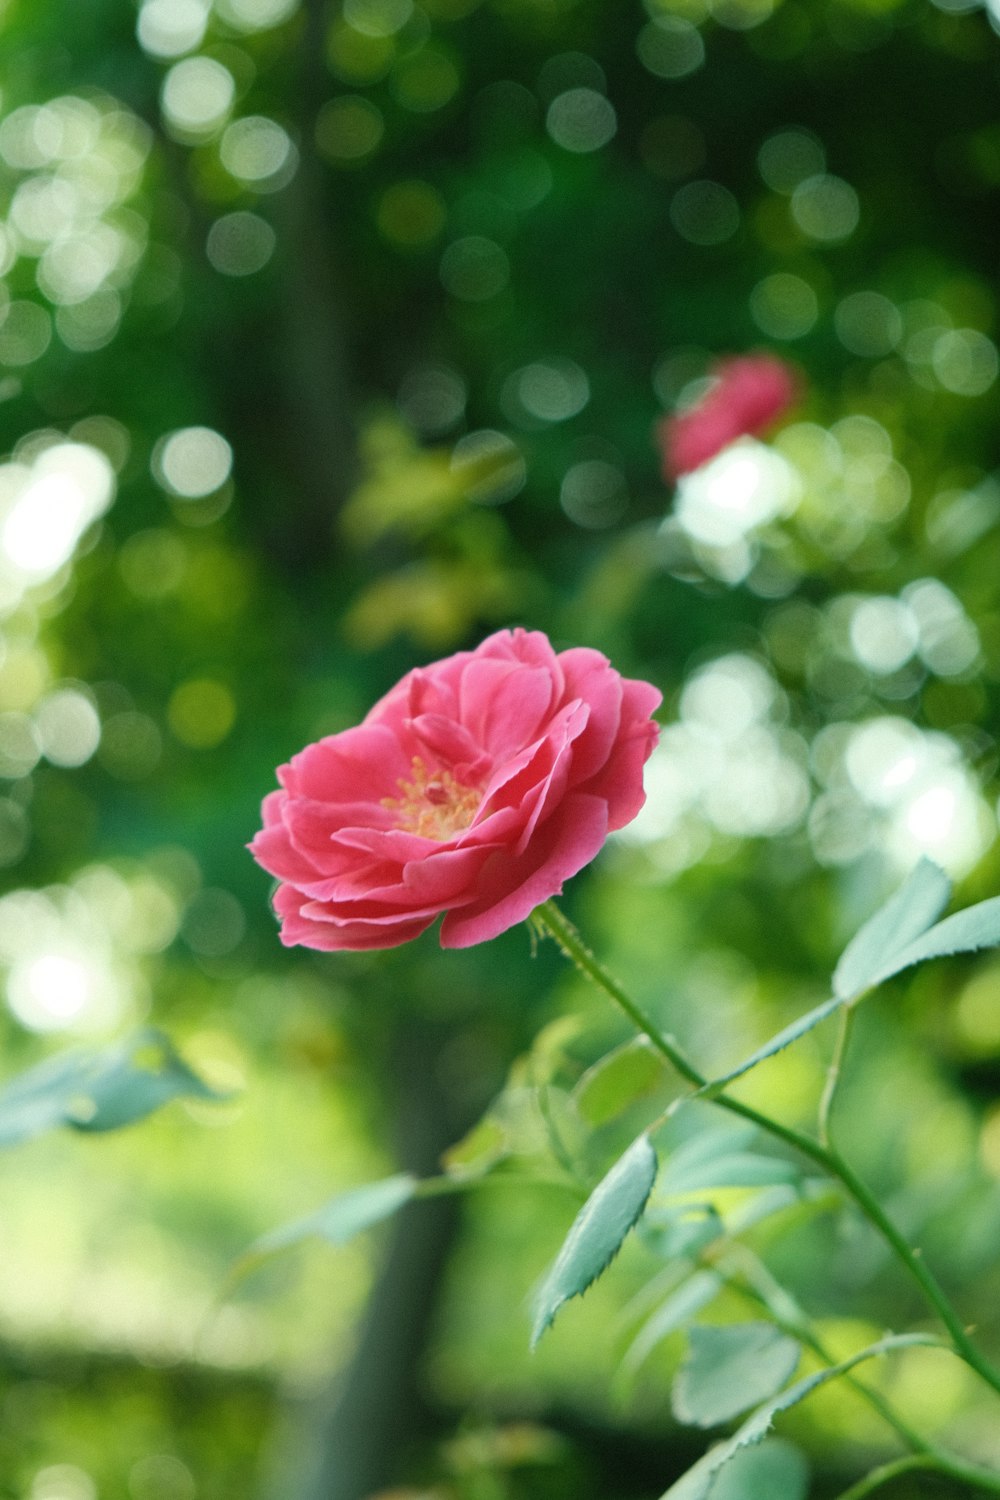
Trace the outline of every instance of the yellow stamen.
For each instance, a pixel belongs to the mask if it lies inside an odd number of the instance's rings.
[[[410,780],[400,778],[397,783],[402,796],[395,798],[383,798],[380,805],[396,813],[398,826],[409,833],[444,842],[471,825],[482,799],[482,788],[463,785],[450,771],[443,769],[429,770],[420,756],[413,758]]]

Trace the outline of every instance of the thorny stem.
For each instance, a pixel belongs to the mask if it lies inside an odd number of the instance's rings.
[[[723,1092],[713,1095],[712,1103],[748,1120],[808,1158],[841,1183],[864,1216],[894,1252],[947,1328],[955,1352],[995,1391],[1000,1394],[1000,1374],[976,1348],[960,1318],[933,1273],[926,1266],[919,1250],[910,1246],[874,1196],[836,1149],[756,1110]],[[551,899],[538,907],[532,917],[536,924],[551,936],[576,967],[610,997],[686,1081],[701,1089],[709,1082],[687,1058],[674,1038],[663,1034],[641,1007],[626,993],[586,945],[578,931]]]

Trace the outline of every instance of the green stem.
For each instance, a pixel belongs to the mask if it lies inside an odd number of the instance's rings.
[[[1000,1374],[973,1344],[966,1329],[933,1273],[924,1263],[920,1251],[912,1248],[887,1216],[878,1201],[836,1150],[722,1092],[713,1096],[712,1103],[751,1122],[819,1165],[827,1174],[839,1180],[864,1215],[897,1256],[948,1330],[955,1351],[992,1389],[1000,1394]],[[582,973],[607,993],[684,1079],[698,1089],[709,1082],[688,1059],[673,1037],[665,1036],[639,1005],[626,993],[585,944],[575,927],[551,900],[538,907],[532,917],[539,927],[553,938]]]
[[[1000,1393],[1000,1374],[980,1352],[970,1338],[967,1330],[934,1274],[925,1263],[920,1249],[911,1247],[868,1188],[855,1173],[838,1151],[830,1147],[825,1153],[830,1171],[839,1179],[869,1221],[879,1232],[908,1270],[944,1323],[956,1351],[975,1372],[996,1391]]]
[[[732,1274],[727,1272],[723,1264],[716,1264],[714,1268],[730,1288],[753,1304],[766,1310],[777,1326],[811,1350],[824,1365],[831,1368],[838,1362],[809,1324],[805,1316],[794,1304],[783,1314],[777,1306],[768,1284],[773,1284],[789,1304],[792,1300],[784,1290],[776,1285],[767,1269],[745,1246],[739,1246],[744,1263],[742,1273]],[[876,1411],[901,1440],[916,1452],[922,1454],[934,1451],[932,1445],[907,1424],[885,1397],[861,1378],[849,1372],[842,1377],[845,1384],[849,1386]]]
[[[899,1476],[919,1470],[936,1472],[969,1484],[978,1489],[992,1493],[1000,1493],[1000,1477],[936,1452],[928,1452],[906,1456],[880,1466],[839,1495],[836,1500],[863,1500]]]
[[[897,1413],[889,1400],[852,1372],[846,1372],[841,1379],[867,1402],[915,1453],[904,1459],[898,1460],[874,1472],[884,1475],[879,1484],[910,1467],[931,1468],[955,1478],[965,1480],[985,1490],[1000,1494],[1000,1476],[967,1464],[951,1455],[913,1430]],[[776,1324],[805,1345],[830,1369],[837,1361],[786,1292],[774,1281],[766,1267],[744,1246],[738,1246],[739,1259],[743,1262],[738,1273],[730,1278],[723,1265],[716,1265],[715,1270],[733,1290],[767,1310]],[[790,1304],[788,1312],[782,1315],[770,1287]],[[863,1494],[868,1492],[856,1486],[848,1495]],[[863,1486],[874,1476],[870,1475],[859,1483]]]
[[[554,903],[551,899],[535,909],[532,920],[550,936],[583,974],[607,993],[684,1079],[699,1088],[707,1082],[685,1056],[674,1039],[662,1033],[653,1021],[623,989],[587,946],[576,928]]]
[[[836,1500],[862,1500],[898,1476],[917,1470],[938,1470],[938,1464],[933,1456],[925,1454],[916,1454],[900,1458],[878,1467],[838,1496]]]
[[[833,1054],[827,1072],[825,1084],[819,1107],[819,1139],[825,1147],[831,1148],[831,1137],[830,1133],[832,1109],[843,1066],[849,1045],[854,1011],[853,1007],[844,1005],[839,1012],[839,1027]]]

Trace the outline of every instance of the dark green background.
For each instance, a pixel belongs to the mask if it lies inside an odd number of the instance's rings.
[[[106,0],[9,0],[0,17],[3,116],[68,97],[91,101],[108,139],[134,142],[138,171],[101,216],[139,247],[132,264],[109,273],[121,315],[89,349],[36,269],[42,245],[15,241],[9,296],[44,311],[52,337],[2,374],[2,450],[24,461],[53,433],[106,450],[118,467],[116,499],[65,568],[9,607],[0,709],[32,716],[62,686],[91,701],[105,729],[98,752],[78,767],[41,760],[3,784],[9,890],[97,891],[90,938],[125,996],[99,1033],[151,1014],[217,1082],[245,1086],[239,1104],[172,1110],[116,1139],[46,1138],[4,1156],[0,1329],[3,1373],[0,1496],[52,1500],[348,1496],[399,1483],[436,1496],[658,1495],[701,1447],[666,1416],[673,1343],[625,1402],[613,1393],[623,1305],[652,1269],[637,1250],[527,1358],[527,1298],[568,1224],[571,1206],[539,1188],[488,1190],[397,1238],[371,1387],[359,1385],[376,1455],[341,1447],[343,1490],[311,1474],[336,1445],[337,1385],[385,1239],[343,1252],[302,1251],[215,1305],[228,1266],[255,1235],[400,1162],[424,1169],[481,1111],[542,1022],[580,1008],[587,1023],[558,1064],[563,1082],[625,1033],[548,950],[533,956],[523,930],[466,953],[441,955],[433,933],[399,953],[321,957],[279,947],[265,878],[244,852],[277,766],[310,739],[353,723],[404,671],[514,623],[547,630],[557,647],[586,643],[663,688],[668,725],[694,672],[730,652],[760,663],[782,689],[770,733],[794,735],[816,801],[823,731],[892,715],[949,738],[969,788],[982,787],[980,860],[958,861],[968,899],[995,893],[996,714],[1000,676],[996,380],[971,392],[924,357],[950,327],[995,362],[1000,41],[982,10],[919,0],[789,0],[766,6],[540,0],[426,0],[419,5],[306,3],[259,27],[237,6],[212,15],[187,52],[220,63],[236,82],[228,118],[186,133],[159,103],[174,57],[141,47],[132,4]],[[804,815],[767,838],[720,828],[694,806],[686,825],[698,858],[621,843],[575,882],[567,900],[595,946],[710,1068],[727,1064],[821,996],[840,945],[902,872],[882,824],[854,858],[819,858]],[[1000,973],[986,961],[939,966],[895,986],[866,1010],[842,1107],[845,1146],[923,1244],[971,1322],[995,1339]],[[764,346],[799,368],[803,500],[754,539],[758,560],[736,581],[659,524],[672,508],[652,433],[659,415],[716,356]],[[922,1316],[858,1231],[835,1215],[787,1229],[767,1255],[837,1340]],[[961,671],[870,671],[843,646],[845,607],[939,579],[973,622],[980,647]],[[760,171],[761,145],[795,129],[858,196],[858,226],[830,240],[811,234]],[[789,1424],[827,1494],[892,1448],[861,1408],[832,1395]],[[997,1414],[941,1361],[911,1375],[899,1402],[985,1460]],[[208,499],[171,498],[154,476],[158,442],[191,425],[212,428],[232,445],[232,480]],[[821,467],[825,431],[856,414],[873,419],[909,479],[910,503],[882,512],[844,456]],[[511,392],[526,365],[571,360],[587,378],[588,401],[560,421],[519,410]],[[242,179],[225,165],[227,119],[276,120],[293,145],[283,177]],[[754,1102],[805,1120],[826,1060],[823,1035],[752,1084]],[[568,150],[546,126],[551,102],[575,87],[607,94],[617,129],[598,149]],[[816,318],[787,339],[754,319],[761,281],[782,274],[813,291]],[[218,223],[234,213],[273,228],[273,254],[247,275],[219,269]],[[876,353],[842,340],[844,298],[876,291],[899,327]],[[730,231],[710,242],[683,230],[686,185],[722,186]],[[520,488],[485,460],[451,466],[451,449],[483,430],[506,437],[524,461]],[[636,51],[657,24],[705,57],[682,77],[652,73]],[[589,512],[560,504],[566,473],[597,461],[614,484]],[[5,1019],[6,1071],[26,1066],[74,1034],[38,1034]],[[448,250],[474,241],[500,271],[497,284],[455,282]],[[0,126],[0,202],[61,165],[11,161]],[[371,127],[371,150],[345,156],[343,102]],[[150,902],[161,943],[134,936]]]

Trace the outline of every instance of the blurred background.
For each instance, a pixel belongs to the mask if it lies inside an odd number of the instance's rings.
[[[670,1418],[667,1390],[682,1344],[665,1337],[624,1386],[614,1371],[644,1309],[630,1300],[656,1269],[655,1246],[637,1243],[528,1359],[528,1297],[576,1210],[565,1194],[513,1183],[411,1209],[391,1228],[339,1251],[306,1246],[223,1296],[227,1270],[253,1237],[400,1165],[424,1171],[479,1117],[539,1028],[564,1016],[534,1060],[560,1094],[625,1031],[558,958],[517,930],[482,948],[442,955],[433,933],[397,953],[324,956],[279,947],[266,878],[244,851],[277,766],[309,740],[351,725],[406,670],[518,622],[597,649],[665,690],[663,741],[648,769],[649,803],[566,898],[593,945],[711,1074],[825,996],[826,976],[850,933],[923,852],[945,865],[968,900],[996,894],[1000,608],[997,376],[998,12],[961,0],[175,0],[7,0],[0,7],[0,836],[4,1078],[71,1044],[96,1044],[152,1019],[231,1100],[177,1104],[132,1130],[98,1140],[56,1132],[0,1155],[0,1495],[5,1500],[357,1500],[374,1492],[457,1500],[656,1497],[705,1445]],[[1000,1339],[1000,965],[988,958],[940,965],[891,986],[863,1012],[841,1120],[845,1149],[926,1252],[987,1345]],[[839,1348],[923,1316],[867,1238],[829,1202],[759,1232],[770,1265]],[[732,449],[670,490],[661,477],[656,420],[697,395],[713,357],[766,348],[797,366],[802,398],[773,438]],[[915,1350],[892,1377],[899,1406],[968,1456],[1000,1464],[997,1413],[953,1361]],[[893,1450],[890,1432],[850,1393],[830,1388],[782,1428],[823,1497]],[[810,1120],[830,1043],[822,1031],[744,1080],[742,1095],[790,1120]]]

